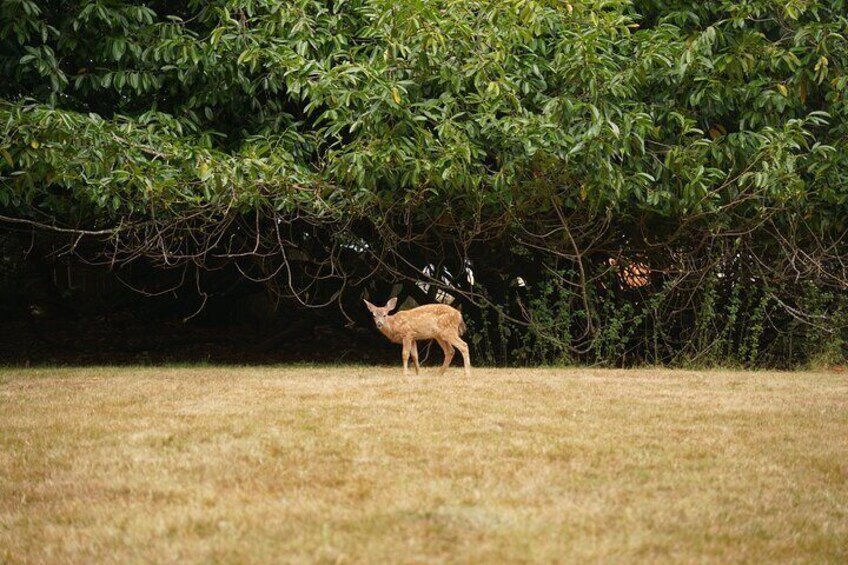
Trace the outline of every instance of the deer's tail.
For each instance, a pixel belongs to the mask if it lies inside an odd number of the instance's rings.
[[[458,328],[458,332],[460,336],[464,335],[467,329],[467,327],[465,323],[461,317],[460,322]]]

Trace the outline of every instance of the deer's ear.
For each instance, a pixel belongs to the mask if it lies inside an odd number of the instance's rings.
[[[386,304],[385,308],[389,311],[393,310],[396,307],[397,303],[397,298],[393,296]]]
[[[368,301],[363,299],[364,302],[369,310],[373,313],[376,309],[377,307]]]

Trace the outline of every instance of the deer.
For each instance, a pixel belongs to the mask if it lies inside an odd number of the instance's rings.
[[[459,350],[463,358],[465,375],[470,376],[471,365],[468,344],[460,338],[467,329],[460,311],[450,306],[442,304],[429,304],[398,312],[392,315],[389,314],[397,306],[397,298],[391,298],[383,307],[376,306],[367,300],[363,300],[373,316],[377,329],[393,343],[402,344],[402,353],[404,378],[409,376],[408,363],[411,354],[417,375],[419,371],[417,340],[435,339],[443,350],[445,358],[438,375],[443,375],[454,357],[455,349]]]

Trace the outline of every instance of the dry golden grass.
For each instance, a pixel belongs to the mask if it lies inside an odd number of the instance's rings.
[[[566,370],[476,370],[469,380],[455,367],[445,376],[400,377],[400,368],[96,368],[0,370],[0,562],[444,562],[694,562],[848,562],[848,378],[840,374]]]

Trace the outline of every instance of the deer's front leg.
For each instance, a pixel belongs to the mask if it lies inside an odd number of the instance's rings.
[[[420,368],[419,363],[418,350],[417,341],[412,341],[411,350],[411,354],[416,374],[417,376],[419,373]]]
[[[403,360],[403,371],[404,377],[408,377],[408,364],[412,342],[410,339],[404,339],[403,342],[402,356]]]

